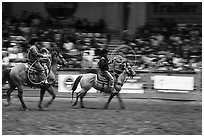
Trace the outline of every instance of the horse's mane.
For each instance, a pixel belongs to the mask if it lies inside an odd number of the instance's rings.
[[[52,50],[50,51],[51,57],[51,64],[55,63],[55,58],[58,56],[59,52],[58,50]]]

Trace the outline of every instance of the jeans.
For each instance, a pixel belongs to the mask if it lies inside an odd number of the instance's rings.
[[[114,86],[114,77],[107,71],[103,71],[101,72],[105,78],[109,81],[109,85],[112,89]]]

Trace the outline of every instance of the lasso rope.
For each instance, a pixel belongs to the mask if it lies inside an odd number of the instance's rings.
[[[34,68],[32,66],[39,60],[37,60],[33,63],[32,63],[28,70],[28,78],[32,83],[37,85],[42,83],[44,80],[39,82],[35,82],[31,80],[30,74],[31,72],[31,68]],[[48,70],[49,68],[49,71],[50,73],[51,63],[51,59],[50,61],[49,57],[46,57],[49,63]],[[48,75],[46,76],[45,80],[49,77],[49,72]]]
[[[128,50],[132,50],[131,51],[134,55],[133,66],[136,66],[136,53],[135,52],[130,46],[126,45],[121,45],[117,47],[111,52],[111,58],[110,56],[111,61],[112,63],[112,61],[118,65],[121,65],[123,62],[124,61],[118,62],[115,60],[115,57],[118,57],[115,55],[120,55],[121,58],[126,58],[124,59],[129,60],[125,57],[121,57],[123,56],[117,53],[121,50],[119,49],[125,48],[130,49]]]
[[[131,51],[134,55],[134,60],[135,64],[133,64],[135,67],[136,63],[136,53],[135,52],[130,46],[126,45],[121,45],[117,47],[111,52],[111,60],[113,60],[115,55],[119,53],[117,52],[121,50],[119,49],[126,48],[127,48],[131,50]]]

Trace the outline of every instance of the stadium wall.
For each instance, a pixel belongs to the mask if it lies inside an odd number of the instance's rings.
[[[202,2],[78,2],[76,10],[73,15],[78,18],[87,18],[88,21],[92,22],[96,22],[100,19],[104,19],[107,25],[107,28],[113,30],[121,31],[128,28],[130,34],[134,33],[137,28],[144,25],[147,22],[156,22],[162,18],[166,20],[173,20],[177,23],[187,24],[190,23],[202,24]],[[4,2],[2,5],[3,18],[5,16],[20,16],[23,10],[27,10],[29,12],[38,12],[44,17],[48,17],[49,15],[46,9],[45,2]],[[65,19],[67,20],[62,20],[65,22],[70,19]],[[62,14],[67,14],[66,12]]]
[[[133,29],[134,29],[145,24],[145,3],[141,2],[137,2],[131,3],[127,6],[129,7],[124,7],[124,2],[80,2],[78,3],[77,4],[77,9],[75,13],[73,15],[78,18],[82,18],[80,19],[86,18],[91,22],[96,22],[100,19],[104,19],[107,24],[107,27],[112,30],[123,30],[124,28]],[[10,16],[20,16],[23,10],[25,10],[29,12],[38,12],[44,17],[48,17],[49,15],[47,11],[46,12],[45,3],[43,2],[14,2],[10,3],[3,3],[4,7],[9,7],[5,5],[10,5],[10,9],[3,8],[4,14],[8,14],[9,9],[11,12]],[[125,8],[129,10],[129,12],[124,12]],[[128,18],[123,17],[128,15]],[[66,20],[62,20],[64,21],[68,21],[68,19]],[[125,27],[124,24],[128,24]]]

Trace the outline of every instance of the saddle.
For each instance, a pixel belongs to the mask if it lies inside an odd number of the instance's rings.
[[[108,81],[109,82],[106,78],[107,77],[105,77],[100,73],[98,73],[97,76],[97,83],[101,84],[108,85]]]
[[[96,80],[96,84],[99,91],[100,90],[102,92],[108,93],[109,92],[111,91],[108,91],[109,87],[109,81],[105,78],[107,77],[105,77],[100,73],[98,73],[97,76]]]

